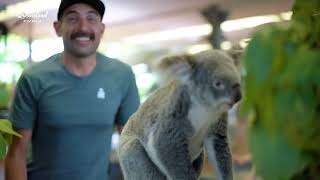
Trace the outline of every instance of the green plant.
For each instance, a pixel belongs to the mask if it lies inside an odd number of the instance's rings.
[[[9,90],[10,92],[8,85],[5,83],[1,83],[0,81],[0,110],[6,109],[8,108],[9,98]]]
[[[247,114],[250,123],[249,138],[249,142],[253,160],[258,174],[267,180],[290,179],[315,179],[320,177],[320,82],[320,0],[314,0],[306,1],[298,0],[294,4],[292,21],[286,26],[272,25],[256,33],[247,48],[244,57],[245,66],[247,73],[245,80],[245,97],[242,106],[242,112]]]
[[[12,129],[12,126],[10,121],[5,119],[0,119],[0,159],[4,159],[4,158],[6,155],[8,145],[11,144],[12,140],[12,136],[22,137]]]

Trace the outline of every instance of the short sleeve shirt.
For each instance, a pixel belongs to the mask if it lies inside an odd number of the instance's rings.
[[[61,58],[61,54],[56,54],[48,59],[39,63],[33,65],[24,71],[18,82],[15,96],[13,104],[11,108],[10,118],[15,128],[33,129],[32,140],[32,160],[28,166],[28,180],[104,180],[108,179],[107,168],[108,170],[108,161],[111,149],[111,139],[114,127],[114,124],[124,125],[132,113],[136,111],[139,105],[139,98],[134,75],[129,65],[123,63],[117,60],[106,57],[97,53],[97,64],[94,70],[87,76],[83,77],[75,76],[66,69],[62,63]]]

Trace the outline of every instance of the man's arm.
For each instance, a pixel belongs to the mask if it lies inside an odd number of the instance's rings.
[[[30,129],[16,129],[17,132],[23,136],[21,138],[13,136],[12,143],[9,147],[8,153],[5,160],[5,180],[27,180],[27,176],[26,163],[27,155],[28,145],[31,139],[32,134],[32,130]]]
[[[118,132],[121,133],[122,130],[124,126],[127,122],[130,117],[138,108],[140,104],[140,99],[139,95],[138,90],[135,79],[135,76],[132,70],[130,72],[130,76],[128,82],[128,86],[125,92],[124,93],[121,103],[116,116],[116,123]]]

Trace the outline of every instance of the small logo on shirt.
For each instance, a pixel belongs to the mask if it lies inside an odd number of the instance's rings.
[[[103,88],[99,88],[98,92],[97,93],[97,98],[100,99],[105,99],[105,92]]]

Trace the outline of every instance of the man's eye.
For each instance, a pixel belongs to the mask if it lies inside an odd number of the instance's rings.
[[[77,18],[75,17],[68,17],[67,20],[69,22],[76,22],[77,20]]]
[[[217,88],[215,89],[223,90],[225,87],[222,81],[218,80],[217,80],[213,82],[213,87]]]
[[[98,17],[94,16],[90,16],[87,18],[89,22],[98,22]]]

